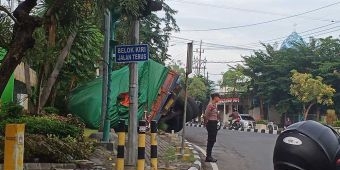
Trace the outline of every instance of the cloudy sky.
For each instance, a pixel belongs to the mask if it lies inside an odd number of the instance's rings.
[[[251,55],[253,49],[257,49],[261,48],[259,42],[281,43],[283,39],[294,31],[298,32],[307,42],[309,36],[321,37],[325,37],[330,35],[338,37],[340,30],[340,1],[324,0],[224,0],[166,0],[166,3],[179,12],[175,17],[179,26],[181,31],[173,34],[170,44],[169,52],[174,60],[181,60],[184,64],[186,60],[186,43],[190,40],[194,40],[194,50],[199,48],[199,40],[203,41],[202,49],[205,49],[201,59],[205,58],[209,62],[223,62],[240,61],[242,55]],[[209,74],[209,79],[217,82],[221,77],[220,73],[227,71],[229,67],[227,63],[207,63],[206,67]],[[218,30],[206,31],[210,29],[220,29]],[[237,63],[229,63],[232,66]],[[197,57],[198,53],[193,53]]]

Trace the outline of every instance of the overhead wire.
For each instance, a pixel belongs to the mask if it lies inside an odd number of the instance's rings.
[[[274,42],[278,40],[286,39],[288,37],[286,36],[282,36],[280,37],[271,39],[258,42],[249,43],[243,44],[239,44],[240,46],[255,45],[253,44],[267,43]],[[317,27],[310,29],[300,32],[298,32],[298,34],[302,34],[308,32],[309,32],[323,28],[328,27],[328,26],[333,25],[339,23],[340,23],[340,22],[334,22],[329,24],[328,24]]]
[[[191,1],[179,0],[169,0],[171,1],[179,3],[183,3],[192,5],[196,5],[200,6],[204,5],[206,7],[221,8],[219,9],[233,10],[246,12],[255,13],[270,15],[283,16],[289,16],[289,14],[286,14],[273,12],[258,10],[242,8],[227,6],[216,5],[207,3],[203,3]],[[299,17],[312,20],[322,21],[329,22],[333,22],[334,20],[318,18],[305,16],[296,16]]]
[[[202,46],[215,48],[232,49],[244,50],[249,51],[253,51],[254,49],[238,46],[233,46],[221,44],[212,43],[208,42],[202,41]],[[200,43],[200,41],[186,38],[174,36],[169,36],[176,39],[191,41],[192,41],[194,45],[199,45]]]
[[[213,43],[203,41],[201,46],[207,47],[206,50],[222,50],[239,49],[249,51],[257,49],[255,48],[259,48],[264,47],[260,44],[268,44],[280,41],[282,41],[287,38],[287,36],[284,36],[280,37],[263,41],[250,43],[234,45],[228,45]],[[336,22],[332,23],[320,26],[303,31],[297,33],[299,34],[304,38],[312,36],[317,33],[320,33],[340,27],[339,25],[329,28],[326,27],[340,23],[340,22]],[[198,40],[194,40],[186,38],[176,36],[172,36],[171,37],[179,40],[172,40],[170,41],[175,41],[175,43],[181,43],[185,44],[189,42],[186,41],[193,41],[195,45],[199,45],[200,41]],[[321,34],[322,35],[328,33],[337,32],[335,31],[331,31]],[[319,30],[322,28],[327,28],[325,29]],[[309,34],[304,34],[304,33],[308,33]],[[179,41],[182,40],[184,41]]]
[[[215,28],[203,29],[195,29],[181,30],[184,32],[196,32],[211,31],[224,30],[240,28],[255,26],[260,25],[266,24],[279,21],[288,19],[303,15],[317,11],[323,9],[340,4],[339,0],[338,2],[337,2],[330,4],[314,9],[310,10],[300,13],[292,15],[285,17],[275,19],[261,22],[257,22],[257,23],[241,25],[228,27]]]

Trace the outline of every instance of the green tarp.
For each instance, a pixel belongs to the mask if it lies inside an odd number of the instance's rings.
[[[14,85],[14,76],[12,75],[9,80],[6,86],[4,91],[1,96],[0,101],[3,102],[9,102],[13,101]],[[0,47],[0,61],[5,57],[6,51]]]
[[[68,107],[71,113],[80,117],[89,128],[98,128],[101,122],[102,89],[102,78],[98,78],[94,80],[74,89],[70,95],[68,103]],[[156,98],[159,90],[166,78],[169,71],[169,69],[155,61],[149,60],[150,61],[138,63],[138,77],[139,85],[138,100],[139,104],[138,109],[138,119],[141,119],[145,110],[150,111],[152,104]],[[128,119],[128,107],[122,105],[117,101],[117,97],[121,94],[129,91],[129,67],[123,67],[122,69],[112,72],[111,97],[111,103],[109,107],[109,117],[111,121],[111,127],[115,127],[118,123],[119,119]]]

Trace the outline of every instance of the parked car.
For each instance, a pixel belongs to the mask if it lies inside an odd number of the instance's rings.
[[[238,115],[240,116],[240,121],[242,125],[242,127],[246,129],[247,128],[254,129],[256,127],[256,123],[254,118],[248,114],[242,114]]]

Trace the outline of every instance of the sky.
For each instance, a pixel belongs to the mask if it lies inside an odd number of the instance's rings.
[[[238,61],[242,60],[241,56],[245,56],[253,54],[253,50],[258,50],[262,48],[259,42],[267,42],[268,39],[271,44],[276,43],[280,46],[285,37],[289,36],[294,31],[298,32],[308,43],[308,36],[323,37],[332,36],[338,38],[340,33],[340,17],[339,13],[340,7],[340,1],[326,0],[226,0],[165,0],[167,4],[178,12],[175,16],[178,25],[182,31],[173,33],[170,42],[169,53],[175,61],[180,60],[186,64],[186,50],[187,44],[190,40],[194,40],[194,51],[199,49],[200,40],[202,40],[202,49],[205,49],[200,58],[207,59],[206,70],[209,74],[209,79],[217,82],[223,77],[220,74],[226,71],[231,67],[236,65]],[[196,31],[201,30],[229,27],[229,29],[205,31]],[[263,22],[267,23],[250,26],[243,26]],[[195,58],[198,58],[199,53],[194,52]],[[278,20],[274,22],[266,22],[272,20]],[[233,48],[235,47],[240,47],[245,49]],[[222,62],[232,62],[230,63],[220,63]],[[219,62],[217,63],[208,63],[210,62]],[[232,29],[230,27],[238,27]]]

